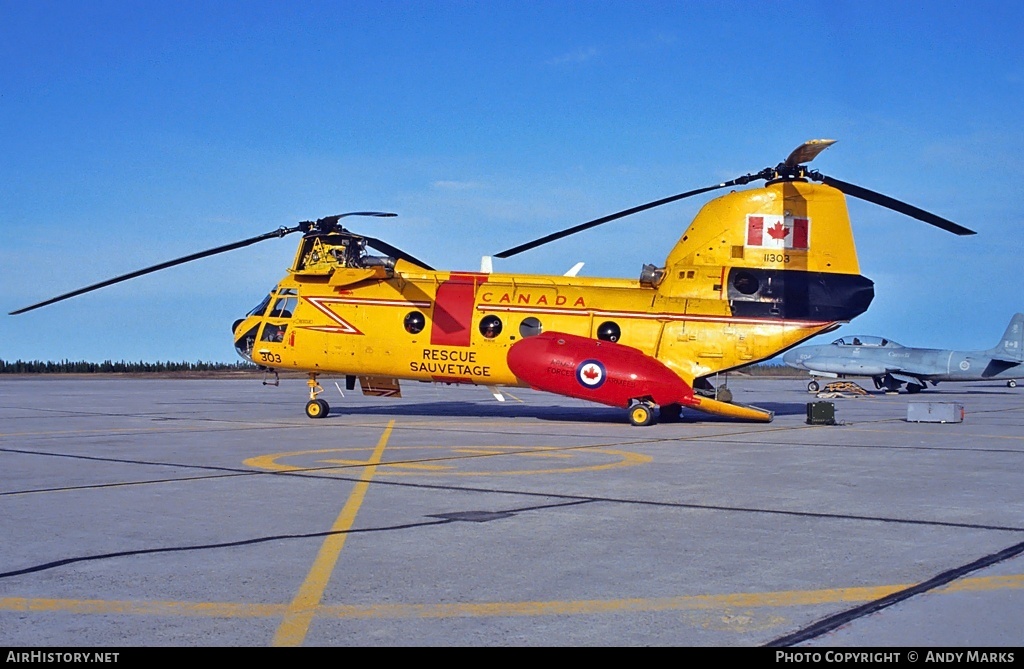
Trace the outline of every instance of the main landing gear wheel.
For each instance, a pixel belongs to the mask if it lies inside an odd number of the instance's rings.
[[[918,393],[923,390],[923,386],[916,384],[908,384],[906,387],[907,392],[910,394],[914,394]]]
[[[1017,382],[1014,380],[1009,380],[1006,385],[1010,388],[1014,388],[1017,386]]]
[[[326,417],[329,414],[330,408],[327,402],[319,399],[311,400],[307,403],[305,410],[308,417],[314,419]]]
[[[653,406],[645,403],[638,403],[629,409],[629,419],[632,425],[637,426],[646,426],[654,423],[654,413]]]
[[[807,388],[809,392],[817,392],[820,387],[817,381],[812,381],[808,383]]]

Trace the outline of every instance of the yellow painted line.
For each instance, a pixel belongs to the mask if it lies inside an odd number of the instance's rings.
[[[542,451],[532,450],[534,451],[513,452],[512,456],[521,457],[555,458],[564,459],[579,457],[579,452],[566,452],[561,449],[557,450],[551,449]],[[454,453],[469,455],[506,455],[506,451],[495,448],[482,447],[478,448],[470,448],[451,448]]]
[[[331,533],[325,540],[306,578],[288,609],[274,636],[272,646],[297,646],[301,644],[318,609],[325,589],[329,581],[352,524],[369,488],[369,484],[376,471],[376,465],[380,462],[395,421],[390,420],[376,447],[346,503],[331,528]]]
[[[169,616],[235,618],[265,618],[282,616],[288,611],[288,604],[245,604],[221,602],[199,603],[164,601],[135,601],[81,600],[46,598],[0,598],[0,610],[7,611],[50,613],[99,614],[105,615],[118,614],[140,616]]]
[[[941,592],[972,592],[1008,589],[1015,589],[1024,588],[1024,576],[1020,575],[1009,575],[1007,576],[979,577],[968,578],[961,581],[956,581],[942,588]]]
[[[743,608],[789,607],[841,603],[862,603],[876,600],[908,588],[913,584],[717,595],[698,595],[655,598],[631,598],[599,600],[363,605],[315,605],[314,616],[321,618],[344,619],[393,619],[567,615],[589,615],[603,613],[687,611],[700,611]],[[111,601],[7,597],[0,599],[0,611],[51,613],[104,614],[233,618],[272,618],[293,613],[294,604],[195,603],[162,601]],[[931,592],[937,595],[958,593],[1024,589],[1024,575],[967,578]]]

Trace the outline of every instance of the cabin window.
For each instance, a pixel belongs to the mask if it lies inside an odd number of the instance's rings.
[[[404,321],[404,329],[411,334],[418,334],[425,328],[425,317],[420,311],[414,311],[406,314]]]
[[[483,318],[480,323],[479,328],[481,334],[488,339],[492,339],[496,337],[501,333],[503,326],[501,320],[496,316],[490,315]]]
[[[617,342],[621,336],[621,331],[619,325],[611,321],[607,321],[599,325],[597,331],[597,338],[600,340],[612,342]]]
[[[542,330],[542,325],[538,318],[532,317],[526,317],[521,323],[519,329],[520,335],[525,338],[541,334]]]

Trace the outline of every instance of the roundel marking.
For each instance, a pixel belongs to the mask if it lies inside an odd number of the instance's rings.
[[[606,378],[606,370],[603,364],[597,360],[593,359],[588,359],[579,364],[576,371],[576,377],[578,381],[583,387],[591,389],[596,389],[603,385]]]
[[[966,360],[960,362],[959,366],[961,370],[965,371],[969,369],[970,365],[970,363]]]

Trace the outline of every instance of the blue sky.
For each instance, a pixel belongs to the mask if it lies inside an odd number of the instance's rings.
[[[963,239],[869,203],[849,199],[863,274],[876,281],[876,299],[868,312],[840,331],[887,336],[908,345],[983,349],[994,344],[1014,312],[1023,310],[1020,190],[1024,179],[1024,52],[1020,40],[1024,4],[1016,2],[426,2],[161,2],[0,0],[0,359],[235,360],[229,328],[285,274],[298,239],[293,236],[208,258],[15,317],[7,312],[116,275],[324,215],[367,209],[397,212],[394,219],[349,219],[350,227],[385,240],[442,269],[478,269],[480,258],[553,231],[626,208],[775,165],[806,138],[839,140],[812,164],[823,173],[904,200],[980,232]],[[587,276],[637,277],[644,262],[660,265],[707,195],[629,217],[506,260],[495,260],[495,271],[560,274],[580,260]]]

